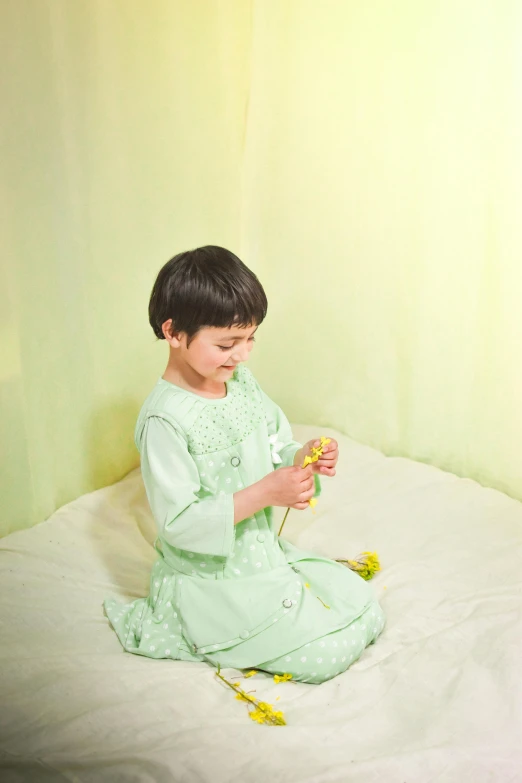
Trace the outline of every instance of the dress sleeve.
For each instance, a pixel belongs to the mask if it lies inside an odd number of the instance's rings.
[[[170,422],[160,417],[153,416],[146,419],[141,441],[141,467],[150,506],[161,538],[175,548],[210,555],[227,557],[231,554],[235,538],[233,494],[214,495],[207,492],[202,486],[196,465],[188,451],[185,437]]]

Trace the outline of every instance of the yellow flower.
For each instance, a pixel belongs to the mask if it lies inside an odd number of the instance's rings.
[[[317,462],[322,455],[324,450],[324,447],[329,444],[331,440],[327,438],[321,437],[320,441],[320,445],[317,447],[311,447],[311,455],[307,455],[304,459],[302,467],[305,468],[309,464]]]
[[[229,687],[236,692],[236,699],[247,703],[249,710],[249,717],[254,721],[261,724],[272,725],[286,725],[283,712],[274,710],[273,706],[267,703],[262,702],[251,696],[239,687],[239,683],[233,683],[227,680],[220,672],[219,664],[215,675]]]
[[[292,674],[290,673],[283,673],[283,675],[274,675],[274,681],[277,685],[277,683],[286,682],[292,679]]]
[[[358,573],[364,580],[370,580],[376,572],[380,571],[380,565],[379,558],[376,552],[365,551],[352,560],[336,560],[345,565],[352,570]]]
[[[244,675],[245,678],[249,678],[254,676],[257,674],[257,670],[252,670],[250,671]]]
[[[330,443],[332,440],[321,435],[318,447],[311,447],[311,455],[306,455],[301,467],[304,468],[308,465],[317,462],[323,453],[324,447]],[[287,509],[281,525],[279,529],[278,535],[281,535],[284,526],[290,509]],[[311,509],[313,510],[319,500],[313,496],[308,502]]]
[[[310,584],[307,582],[306,584],[305,582],[305,587],[308,588],[310,588]]]
[[[302,467],[304,468],[308,465],[317,462],[323,453],[324,447],[332,441],[330,439],[323,436],[321,436],[320,441],[320,445],[317,447],[311,447],[312,454],[305,457]],[[318,501],[317,498],[313,497],[308,501],[309,505],[312,509],[316,506]]]
[[[320,445],[317,447],[311,447],[312,456],[306,456],[303,466],[304,468],[308,464],[315,462],[323,455],[324,447],[330,443],[331,439],[322,436],[320,439]]]
[[[250,711],[249,716],[252,720],[260,724],[271,725],[287,725],[282,711],[277,711],[273,709],[272,705],[259,701],[257,709]]]

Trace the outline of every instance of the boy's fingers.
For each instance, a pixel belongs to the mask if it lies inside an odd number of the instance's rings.
[[[329,455],[334,454],[338,454],[339,452],[339,450],[337,446],[333,447],[329,446],[327,450],[325,449],[323,452],[323,454],[327,454]]]
[[[322,467],[320,471],[322,475],[327,475],[332,477],[336,475],[336,471],[335,468],[332,468]]]
[[[326,450],[332,449],[337,447],[337,443],[334,439],[330,439],[329,442],[329,443],[324,444],[323,449]]]
[[[331,466],[336,463],[337,459],[337,455],[333,454],[331,455],[326,455],[320,458],[320,459],[317,464],[321,467],[325,466],[327,467]]]

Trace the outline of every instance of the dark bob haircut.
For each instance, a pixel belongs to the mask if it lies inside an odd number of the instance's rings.
[[[172,318],[172,331],[184,332],[190,341],[202,327],[222,327],[259,325],[264,320],[267,310],[267,299],[262,286],[254,273],[246,267],[240,259],[231,252],[219,246],[207,246],[180,253],[166,263],[159,273],[152,291],[149,304],[149,320],[157,339],[164,339],[162,324]]]

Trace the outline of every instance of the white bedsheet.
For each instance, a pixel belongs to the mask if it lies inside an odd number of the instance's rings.
[[[476,783],[522,781],[522,626],[521,621],[522,505],[500,493],[412,461],[387,458],[338,434],[342,452],[338,478],[327,482],[316,514],[291,512],[285,534],[300,546],[333,556],[351,556],[363,549],[377,549],[384,568],[373,584],[387,615],[387,626],[380,640],[346,673],[321,686],[275,682],[262,674],[249,681],[266,700],[285,710],[287,727],[259,727],[248,719],[245,706],[217,681],[208,665],[151,660],[124,653],[102,612],[102,600],[108,593],[131,599],[146,594],[154,533],[139,472],[135,471],[120,483],[76,500],[35,528],[10,535],[0,542],[1,638],[0,695],[0,781],[146,782],[285,783],[303,782]],[[304,440],[317,434],[317,428],[295,427],[296,437]]]

